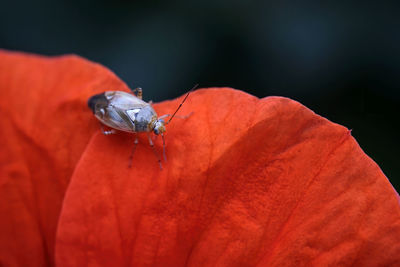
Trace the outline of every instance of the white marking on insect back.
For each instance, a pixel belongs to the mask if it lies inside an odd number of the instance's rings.
[[[137,108],[136,109],[126,110],[126,112],[131,120],[134,122],[136,118],[137,112],[138,114],[141,109]]]

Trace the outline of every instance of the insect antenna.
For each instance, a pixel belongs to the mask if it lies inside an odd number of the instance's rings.
[[[191,92],[197,88],[198,86],[198,84],[195,84],[195,85],[186,95],[176,110],[166,124],[169,124],[170,122],[181,107]]]

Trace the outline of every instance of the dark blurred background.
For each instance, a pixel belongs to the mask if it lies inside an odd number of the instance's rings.
[[[112,70],[131,87],[143,87],[146,100],[159,101],[176,97],[185,92],[198,82],[201,87],[227,86],[246,91],[259,97],[274,95],[286,96],[299,101],[324,117],[352,129],[352,133],[366,153],[377,162],[396,188],[400,192],[399,140],[397,131],[400,97],[400,4],[378,1],[374,3],[350,1],[315,3],[304,1],[247,1],[243,0],[163,1],[89,1],[67,0],[58,1],[42,0],[0,1],[0,48],[25,51],[48,55],[74,53],[105,65]]]

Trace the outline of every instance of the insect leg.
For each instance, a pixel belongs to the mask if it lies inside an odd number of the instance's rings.
[[[139,142],[138,139],[137,133],[135,133],[135,137],[134,144],[133,148],[129,157],[129,163],[128,167],[130,168],[132,167],[133,157],[135,151],[138,143]]]
[[[159,164],[161,171],[162,169],[162,167],[161,160],[155,149],[154,144],[151,138],[150,133],[147,133],[150,146],[151,146],[154,153],[156,157]]]
[[[186,119],[190,117],[193,113],[193,112],[188,113],[190,114],[184,115],[175,115],[174,117],[182,119]],[[157,119],[163,119],[171,116],[171,114],[166,114],[161,116]]]
[[[140,99],[142,99],[143,94],[142,89],[143,88],[138,87],[136,88],[131,90],[134,95]]]
[[[166,118],[172,115],[170,114],[166,114],[164,115],[163,115],[158,118],[159,120],[162,119]]]
[[[163,133],[161,133],[161,135],[163,143],[163,156],[165,163],[167,161],[166,156],[165,141]]]
[[[101,125],[101,130],[104,135],[109,135],[114,134],[117,132],[113,129],[109,130],[105,130],[103,124],[99,124]]]

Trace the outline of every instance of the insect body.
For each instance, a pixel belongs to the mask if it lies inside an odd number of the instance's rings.
[[[149,143],[159,162],[160,168],[162,168],[161,161],[155,150],[153,142],[149,133],[153,132],[157,135],[161,135],[163,142],[163,156],[166,161],[165,150],[165,142],[163,133],[166,131],[165,125],[170,122],[182,105],[190,93],[196,86],[191,90],[189,91],[173,115],[168,114],[158,117],[151,104],[142,100],[142,88],[137,88],[132,91],[136,94],[135,95],[120,91],[107,91],[103,93],[92,96],[88,101],[88,105],[98,120],[112,129],[107,131],[102,128],[103,134],[107,135],[115,133],[114,129],[122,131],[134,133],[136,135],[132,152],[130,158],[130,167],[132,160],[133,154],[136,148],[138,141],[137,133],[142,132],[147,132]],[[172,116],[166,124],[164,118],[168,117]]]

